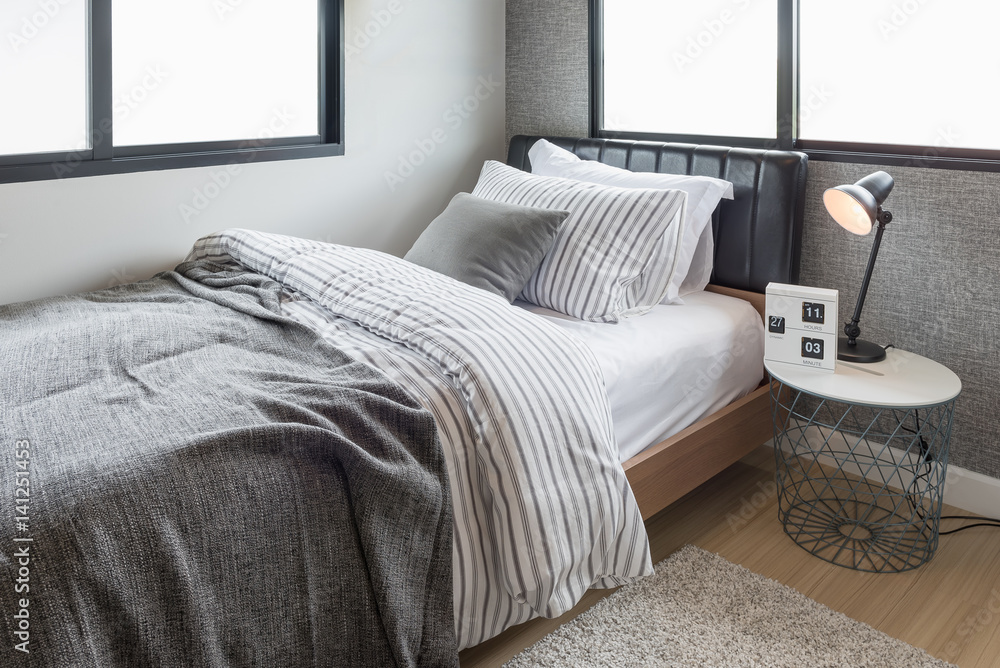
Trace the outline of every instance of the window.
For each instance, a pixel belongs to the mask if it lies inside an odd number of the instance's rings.
[[[604,4],[604,128],[613,131],[690,135],[724,135],[736,137],[776,138],[776,79],[774,72],[777,45],[776,0],[737,1],[729,0],[691,2],[687,0],[614,0]],[[741,100],[740,113],[733,113],[733,100]]]
[[[800,108],[800,136],[805,139],[919,146],[949,146],[1000,150],[1000,126],[996,121],[998,109],[994,82],[1000,73],[1000,62],[993,39],[1000,11],[995,0],[965,0],[959,3],[936,3],[925,0],[898,1],[836,0],[837,11],[830,11],[829,4],[811,0],[800,4],[800,82],[803,97],[811,98],[816,109]],[[857,35],[853,48],[843,48],[843,35]]]
[[[81,1],[63,6],[56,3],[51,13],[42,11],[35,0],[7,0],[2,7],[5,43],[0,50],[0,90],[4,91],[5,102],[0,105],[0,155],[41,153],[67,151],[86,146],[87,126],[87,42],[85,32],[87,21],[86,3]],[[24,17],[20,23],[13,17]]]
[[[0,27],[7,43],[0,47],[0,86],[8,103],[0,106],[0,183],[230,163],[343,154],[343,0],[12,0],[0,4]]]
[[[990,0],[939,3],[928,0],[707,0],[695,4],[681,0],[591,0],[592,50],[592,131],[595,136],[685,141],[805,150],[812,158],[1000,171],[1000,127],[993,81],[1000,67],[991,35],[1000,18],[1000,3]]]

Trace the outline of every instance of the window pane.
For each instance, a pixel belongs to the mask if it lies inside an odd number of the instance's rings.
[[[113,0],[113,99],[115,145],[148,145],[317,135],[318,131],[319,88],[318,83],[318,0],[217,0]]]
[[[87,56],[86,28],[87,24],[86,0],[65,0],[61,2],[41,3],[36,0],[4,0],[0,5],[0,30],[4,43],[0,48],[0,154],[19,154],[88,149]]]
[[[604,3],[604,130],[772,138],[776,136],[777,114],[777,0],[708,0],[694,3],[689,0],[610,0]]]
[[[805,139],[854,142],[991,149],[1000,149],[1000,126],[996,82],[1000,69],[995,32],[1000,19],[1000,4],[993,0],[963,0],[959,2],[928,2],[924,0],[802,0],[800,20],[800,136]]]

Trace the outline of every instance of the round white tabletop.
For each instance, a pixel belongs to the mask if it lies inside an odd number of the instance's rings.
[[[958,376],[942,364],[907,351],[890,348],[884,361],[866,364],[838,361],[835,373],[823,372],[790,364],[765,362],[765,367],[772,377],[795,389],[833,400],[854,404],[894,408],[918,408],[938,405],[954,399],[961,392],[962,384]]]

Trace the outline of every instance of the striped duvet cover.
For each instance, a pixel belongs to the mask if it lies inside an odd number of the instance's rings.
[[[648,542],[640,512],[619,462],[601,371],[591,351],[582,343],[542,319],[506,303],[505,299],[380,252],[244,230],[228,230],[199,240],[188,258],[235,262],[280,282],[286,290],[285,313],[318,331],[329,342],[386,373],[404,387],[435,416],[448,463],[455,518],[453,556],[456,627],[460,648],[473,646],[512,626],[537,616],[556,617],[572,607],[588,588],[617,586],[652,573]]]

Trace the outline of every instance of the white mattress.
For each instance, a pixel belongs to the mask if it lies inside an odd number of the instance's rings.
[[[612,411],[620,458],[623,462],[650,446],[680,431],[756,388],[763,377],[764,328],[757,311],[746,301],[709,292],[686,294],[683,305],[659,305],[646,314],[614,324],[584,322],[519,300],[515,305],[540,315],[577,336],[593,350],[602,368]]]

